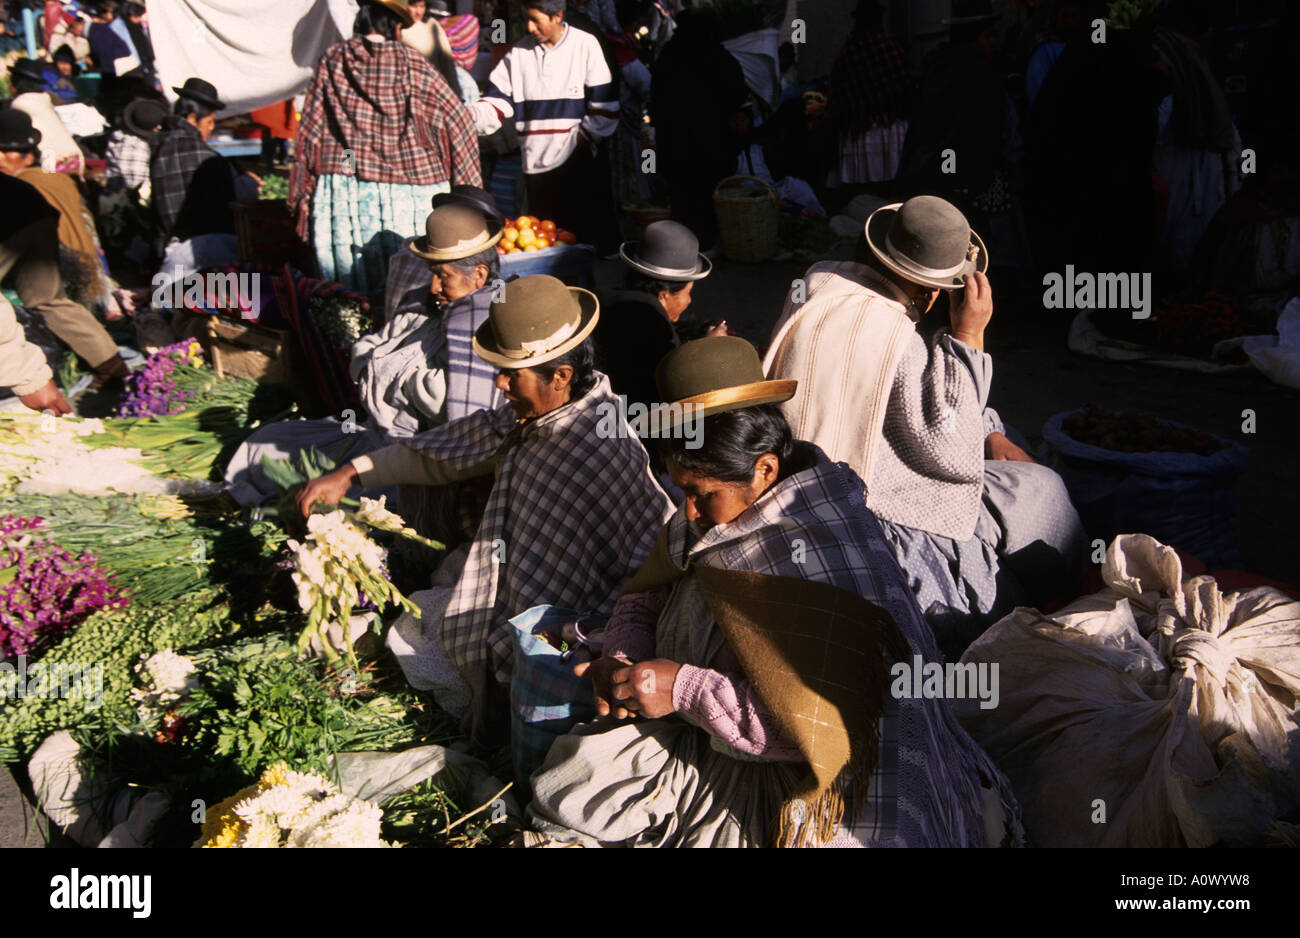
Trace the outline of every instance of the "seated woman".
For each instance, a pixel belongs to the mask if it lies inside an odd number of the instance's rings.
[[[659,366],[661,394],[705,418],[702,448],[674,438],[662,441],[670,472],[687,497],[659,536],[648,562],[625,588],[605,632],[603,656],[574,670],[592,676],[599,718],[558,739],[532,781],[531,821],[544,835],[588,845],[671,846],[966,846],[1018,842],[1018,809],[1006,780],[952,718],[943,699],[894,697],[890,664],[937,660],[934,643],[875,519],[864,503],[863,483],[847,466],[830,462],[814,445],[795,441],[776,403],[793,397],[797,381],[764,379],[755,349],[739,337],[712,337],[685,344]]]
[[[921,196],[879,209],[867,220],[857,262],[818,262],[797,282],[774,331],[765,364],[769,376],[800,380],[804,393],[782,410],[797,435],[819,445],[832,459],[848,463],[867,484],[867,504],[878,517],[944,654],[952,661],[989,626],[1020,605],[1037,606],[1078,593],[1086,563],[1087,538],[1062,479],[1013,443],[989,401],[994,362],[984,350],[984,335],[993,313],[987,249],[959,210],[942,198]],[[949,292],[948,326],[922,331],[921,322],[944,290]]]
[[[614,392],[628,397],[629,403],[651,404],[657,402],[654,367],[666,355],[681,344],[677,324],[691,303],[694,283],[709,276],[712,263],[699,252],[699,241],[688,227],[666,219],[648,225],[641,242],[625,242],[619,252],[626,269],[625,289],[602,294],[602,308],[605,313],[594,337],[600,352],[600,366],[609,376]],[[712,327],[708,335],[727,335],[725,322]]]
[[[478,203],[455,194],[443,194],[434,199],[435,208],[426,219],[426,235],[410,242],[408,255],[423,271],[422,288],[410,295],[387,324],[375,334],[364,336],[354,344],[350,370],[367,413],[365,420],[351,423],[332,419],[280,422],[257,431],[234,453],[225,476],[232,496],[243,505],[276,501],[278,488],[262,471],[262,458],[285,459],[311,447],[333,459],[352,458],[452,420],[502,405],[495,370],[472,355],[473,333],[486,322],[500,263],[495,247],[501,236],[501,220],[486,215]],[[418,524],[418,519],[401,506],[408,521],[436,536],[446,536]]]
[[[298,499],[305,515],[317,500],[334,505],[354,483],[370,488],[396,484],[438,485],[479,478],[491,486],[472,541],[446,558],[436,574],[447,585],[437,603],[422,603],[424,621],[400,619],[387,638],[412,684],[433,692],[442,708],[462,717],[473,740],[488,745],[504,741],[509,719],[507,692],[513,665],[510,617],[541,603],[608,614],[623,583],[647,557],[656,531],[671,512],[669,501],[650,474],[647,453],[624,420],[617,434],[602,432],[610,405],[617,405],[606,376],[594,369],[590,335],[600,312],[593,294],[540,274],[512,281],[474,338],[474,353],[499,370],[498,383],[509,404],[494,411],[481,411],[366,456],[306,485]]]

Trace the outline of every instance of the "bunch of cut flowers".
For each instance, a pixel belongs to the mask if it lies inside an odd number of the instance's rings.
[[[360,337],[372,331],[373,325],[367,304],[362,300],[350,297],[345,294],[312,296],[308,303],[308,309],[323,335],[337,348],[349,350]]]
[[[97,610],[123,608],[129,602],[90,552],[75,556],[50,541],[37,538],[34,532],[43,526],[39,519],[10,516],[0,517],[0,661],[21,655],[36,656]]]
[[[145,417],[178,414],[185,410],[185,402],[194,395],[178,385],[177,378],[187,369],[195,369],[202,365],[201,347],[196,339],[189,339],[163,347],[148,358],[144,366],[136,370],[126,380],[126,391],[120,404],[119,417]]]
[[[237,793],[208,811],[198,846],[227,848],[236,847],[306,848],[317,847],[389,847],[380,837],[382,813],[377,805],[345,795],[324,776],[290,770],[284,762],[267,768],[256,784]]]
[[[442,549],[442,545],[423,537],[406,525],[400,517],[386,508],[385,497],[375,500],[362,497],[359,509],[353,512],[339,508],[329,512],[312,514],[307,521],[307,534],[301,542],[293,539],[286,541],[291,557],[287,563],[298,592],[299,605],[308,616],[308,625],[298,640],[300,649],[305,650],[314,637],[318,638],[326,659],[335,661],[342,653],[350,663],[355,661],[348,624],[356,610],[381,609],[392,603],[418,615],[420,609],[402,594],[390,580],[383,548],[366,535],[366,527],[402,536],[435,549]],[[329,634],[330,623],[341,623],[344,648],[336,648]]]

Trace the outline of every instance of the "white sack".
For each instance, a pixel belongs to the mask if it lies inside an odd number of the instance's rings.
[[[1080,599],[1049,617],[1022,607],[996,624],[968,649],[961,662],[998,666],[1001,694],[998,707],[982,711],[977,700],[956,700],[955,711],[964,726],[1008,776],[1023,807],[1026,832],[1037,846],[1262,846],[1277,820],[1294,817],[1300,806],[1300,604],[1273,588],[1255,588],[1224,595],[1208,575],[1184,579],[1177,553],[1146,535],[1121,535],[1110,545],[1102,573],[1108,589]]]

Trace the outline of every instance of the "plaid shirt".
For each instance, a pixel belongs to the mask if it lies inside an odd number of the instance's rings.
[[[400,42],[370,42],[356,36],[331,46],[320,63],[307,95],[295,145],[295,162],[290,175],[289,200],[299,219],[299,237],[306,238],[310,200],[317,176],[325,174],[352,175],[363,181],[396,183],[406,185],[481,184],[478,142],[474,121],[456,93],[419,53]]]
[[[904,115],[914,84],[904,49],[893,37],[882,31],[856,33],[847,40],[831,71],[829,89],[831,118],[842,132],[853,133],[869,130],[872,126],[890,124]]]
[[[609,413],[618,414],[618,400],[611,392],[607,376],[598,373],[598,385],[581,399],[521,426],[509,405],[450,423],[402,443],[455,470],[466,470],[502,452],[488,503],[438,632],[443,648],[475,692],[470,727],[473,736],[481,733],[488,718],[490,679],[509,684],[514,661],[511,617],[542,603],[608,616],[623,584],[641,565],[673,506],[650,472],[648,454],[625,421],[620,421],[621,438],[602,433]]]
[[[198,234],[235,232],[230,203],[235,200],[234,175],[228,163],[205,143],[196,127],[179,117],[171,116],[166,119],[150,166],[151,200],[159,219],[162,245],[173,237],[184,241]]]
[[[821,582],[852,592],[887,611],[912,649],[924,662],[943,661],[880,525],[865,505],[865,484],[845,463],[832,463],[813,444],[799,444],[816,459],[814,465],[779,482],[732,523],[713,527],[700,538],[680,507],[666,526],[668,555],[680,569],[690,563]],[[945,700],[896,698],[889,696],[881,719],[880,750],[864,808],[848,830],[841,828],[831,846],[984,846],[982,783],[993,786],[1013,826],[1020,815],[1010,785],[980,748],[957,723]]]
[[[128,132],[118,129],[112,132],[107,147],[107,163],[106,174],[108,181],[121,178],[128,188],[134,188],[150,180],[151,170],[151,151],[148,142]]]

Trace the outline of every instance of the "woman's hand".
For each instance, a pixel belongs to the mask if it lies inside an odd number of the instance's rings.
[[[993,304],[990,285],[986,275],[978,271],[964,278],[965,287],[958,301],[952,304],[950,315],[951,334],[955,338],[978,351],[984,351],[984,331],[993,314]]]
[[[706,337],[713,337],[728,336],[730,333],[726,320],[720,320],[706,331]]]
[[[653,659],[621,668],[611,675],[614,699],[635,713],[650,718],[660,718],[675,712],[672,700],[672,690],[680,664],[666,659]]]
[[[358,475],[353,465],[349,463],[332,472],[308,481],[295,497],[295,503],[304,518],[309,517],[315,504],[321,502],[330,506],[337,505],[353,485],[357,483]]]
[[[990,460],[1036,462],[1033,458],[1025,451],[1014,443],[1002,433],[995,432],[987,435],[985,444],[986,459]]]
[[[597,714],[601,716],[611,715],[616,719],[625,719],[631,715],[628,710],[614,700],[611,676],[616,671],[626,668],[633,663],[626,658],[602,657],[576,665],[573,670],[576,676],[590,675],[593,685],[593,692]]]

